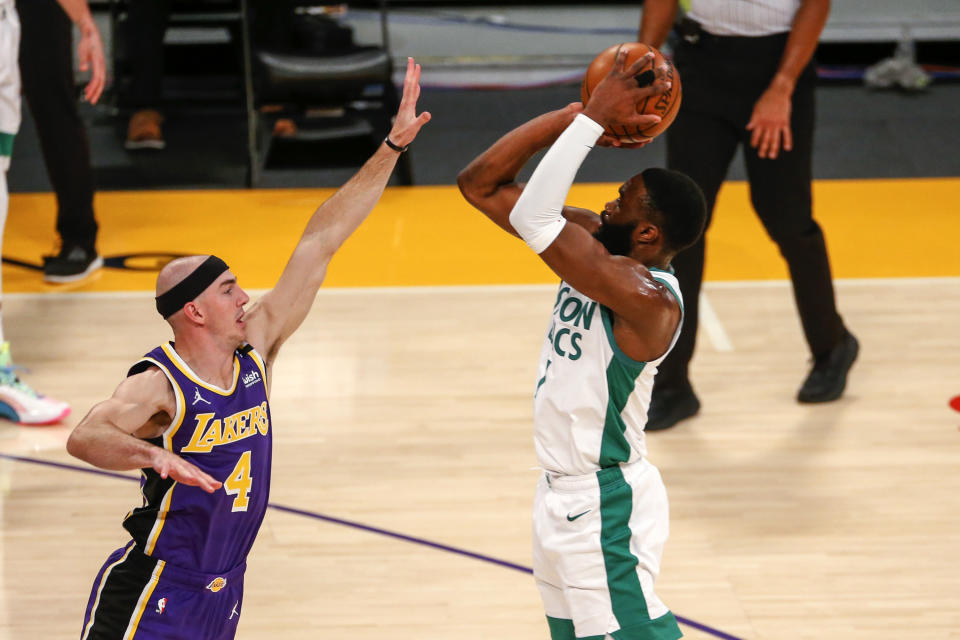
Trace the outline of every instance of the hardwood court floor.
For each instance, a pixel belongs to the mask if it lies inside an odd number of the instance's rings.
[[[839,304],[863,346],[845,398],[825,406],[800,406],[791,399],[807,365],[788,287],[782,283],[710,284],[707,293],[724,335],[703,333],[693,375],[705,407],[701,415],[671,431],[649,435],[650,459],[661,468],[671,498],[672,530],[657,591],[677,614],[742,639],[852,639],[951,638],[960,626],[960,497],[960,416],[946,405],[959,392],[957,318],[960,313],[960,279],[839,282]],[[272,395],[276,446],[272,502],[467,550],[524,567],[529,566],[529,515],[536,474],[529,420],[536,359],[554,295],[553,286],[326,290],[278,360]],[[269,512],[250,560],[239,638],[486,638],[543,639],[547,634],[533,580],[521,570],[275,508]],[[76,637],[91,581],[107,554],[126,540],[119,521],[139,497],[134,482],[0,458],[0,639]],[[4,316],[20,358],[36,368],[31,380],[41,389],[59,389],[79,412],[109,393],[133,358],[167,336],[147,293],[7,297]],[[68,428],[27,429],[0,423],[0,452],[71,464],[62,447]],[[688,639],[717,637],[684,625]]]
[[[814,186],[818,216],[826,231],[843,315],[861,340],[862,351],[845,398],[828,406],[799,406],[792,399],[808,365],[782,262],[750,211],[744,184],[725,184],[710,237],[707,292],[713,319],[705,313],[693,376],[704,405],[701,415],[671,431],[649,435],[650,457],[663,473],[672,502],[672,530],[657,591],[678,615],[727,634],[719,636],[684,625],[688,638],[901,640],[956,637],[960,624],[960,416],[946,404],[959,393],[960,318],[959,179],[819,182]],[[529,567],[529,518],[536,473],[530,419],[536,360],[555,290],[553,279],[532,254],[469,208],[452,187],[389,188],[380,206],[331,264],[327,287],[321,294],[303,329],[286,344],[276,367],[273,397],[276,449],[273,503],[250,560],[239,638],[544,639],[547,633]],[[69,429],[93,403],[109,395],[133,360],[168,336],[149,299],[155,273],[107,269],[67,293],[44,286],[35,270],[4,266],[4,329],[33,386],[69,401],[76,410],[65,426],[31,430],[0,422],[0,640],[77,637],[91,581],[107,554],[127,539],[119,521],[139,501],[135,482],[27,461],[75,464],[62,448]],[[215,251],[229,261],[246,287],[271,287],[308,216],[330,190],[271,191],[104,193],[96,195],[103,254]],[[50,246],[54,206],[50,193],[12,196],[3,254],[35,264]],[[571,203],[597,207],[615,194],[617,185],[582,185],[571,190]],[[412,538],[458,549],[473,556],[416,543]],[[410,538],[356,528],[353,522]]]

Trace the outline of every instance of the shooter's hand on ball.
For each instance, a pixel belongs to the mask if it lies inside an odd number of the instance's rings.
[[[643,128],[659,122],[661,118],[656,115],[646,115],[637,113],[637,104],[646,97],[663,94],[670,86],[670,82],[666,80],[663,68],[657,68],[653,82],[641,87],[636,78],[643,67],[649,64],[654,55],[649,53],[639,58],[629,67],[625,68],[626,51],[622,50],[618,52],[613,66],[607,76],[596,86],[583,112],[587,116],[607,129],[616,126],[633,126]],[[600,142],[612,146],[629,146],[622,143],[616,144],[607,136]],[[646,144],[642,142],[633,144]]]
[[[597,145],[605,147],[612,147],[626,149],[636,149],[641,148],[650,143],[654,139],[649,137],[637,142],[630,142],[624,139],[604,133],[598,141]],[[656,120],[651,120],[652,123],[656,123]]]

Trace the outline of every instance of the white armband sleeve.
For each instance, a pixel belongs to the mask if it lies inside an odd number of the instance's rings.
[[[553,144],[538,165],[511,212],[509,218],[510,224],[533,251],[540,254],[554,242],[562,230],[566,222],[562,215],[565,198],[583,161],[602,133],[603,127],[581,113],[574,120]]]

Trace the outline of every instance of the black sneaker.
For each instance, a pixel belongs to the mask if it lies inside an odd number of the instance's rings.
[[[699,412],[700,403],[691,386],[687,384],[678,388],[654,388],[649,409],[645,431],[655,431],[667,429],[679,422],[694,416]]]
[[[44,256],[44,281],[55,283],[65,283],[77,281],[85,278],[103,266],[103,260],[94,249],[89,249],[74,245],[64,245],[57,256]]]
[[[799,390],[797,397],[798,402],[805,403],[817,403],[833,401],[841,397],[845,388],[848,373],[857,357],[859,350],[859,345],[857,339],[847,330],[839,344],[835,347],[825,356],[815,361],[813,368]]]

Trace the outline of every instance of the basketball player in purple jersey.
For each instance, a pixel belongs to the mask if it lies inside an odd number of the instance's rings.
[[[94,581],[80,636],[85,640],[227,640],[234,637],[242,606],[244,564],[265,513],[269,495],[272,426],[268,401],[271,366],[281,345],[301,324],[311,307],[332,255],[371,212],[382,194],[398,158],[431,116],[426,112],[416,115],[420,70],[411,57],[408,61],[401,104],[389,135],[367,163],[314,213],[275,287],[245,311],[249,298],[225,263],[215,256],[194,256],[173,261],[158,274],[156,308],[173,328],[174,340],[151,351],[134,365],[111,398],[96,405],[72,432],[66,448],[72,455],[110,471],[140,469],[144,505],[130,511],[123,523],[133,540],[110,556]]]

